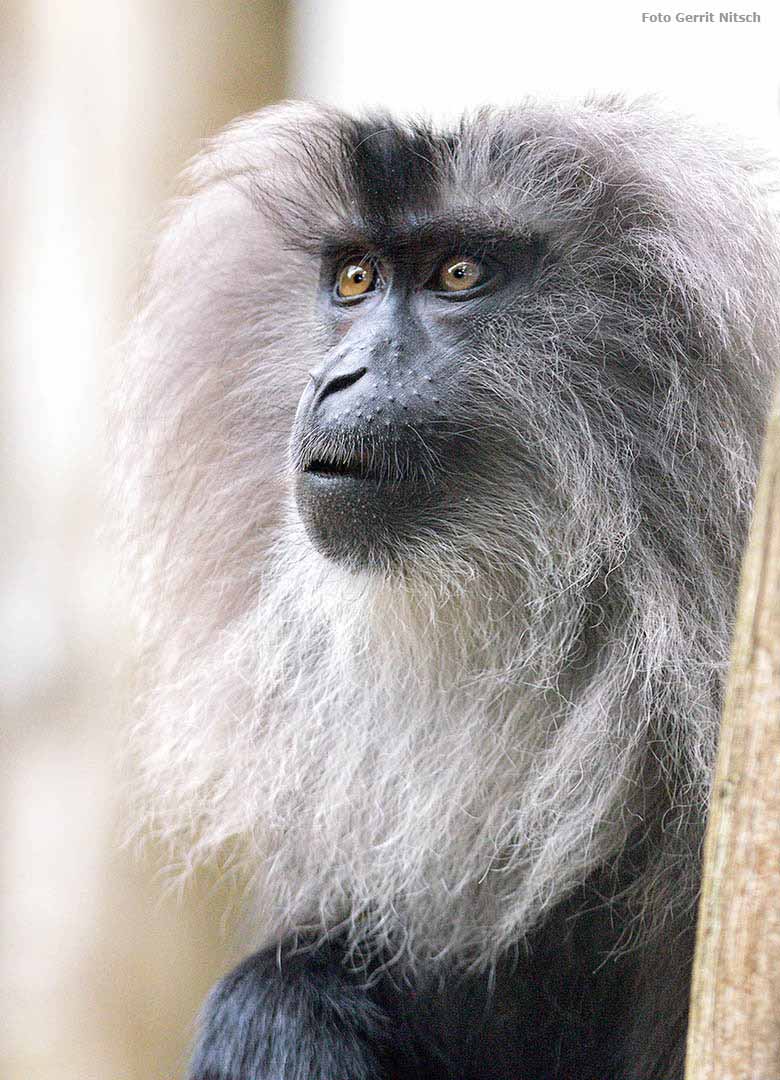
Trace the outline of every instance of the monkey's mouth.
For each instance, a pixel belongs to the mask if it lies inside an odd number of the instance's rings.
[[[328,445],[318,438],[311,446],[301,445],[294,454],[294,470],[303,476],[324,481],[350,481],[385,486],[397,486],[410,476],[408,465],[396,448],[361,440],[349,441]]]
[[[376,463],[366,451],[358,451],[351,454],[335,454],[331,456],[314,456],[306,463],[301,466],[300,471],[306,474],[319,476],[325,478],[346,478],[360,480],[373,480],[377,482],[382,479],[381,472]]]

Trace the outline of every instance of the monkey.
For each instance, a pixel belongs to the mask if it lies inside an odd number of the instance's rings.
[[[735,138],[647,100],[615,97],[481,109],[449,127],[376,113],[358,118],[318,103],[282,103],[233,123],[195,158],[159,241],[128,338],[117,423],[119,491],[141,642],[139,707],[131,738],[146,798],[144,821],[193,862],[225,853],[251,869],[253,952],[214,988],[204,1008],[190,1066],[190,1080],[673,1080],[682,1076],[700,861],[739,571],[779,342],[780,254],[771,162]]]

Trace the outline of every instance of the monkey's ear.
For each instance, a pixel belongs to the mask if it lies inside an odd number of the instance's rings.
[[[311,105],[284,104],[240,120],[210,142],[184,173],[183,192],[168,213],[140,295],[139,308],[125,342],[123,370],[117,384],[114,432],[127,533],[135,547],[148,607],[170,606],[169,619],[192,619],[195,607],[211,627],[256,596],[255,574],[284,502],[286,447],[297,401],[318,355],[314,302],[318,277],[317,260],[286,242],[283,209],[286,190],[299,206],[302,198],[314,198],[312,183],[297,183],[314,144],[326,146],[336,124],[335,114]]]

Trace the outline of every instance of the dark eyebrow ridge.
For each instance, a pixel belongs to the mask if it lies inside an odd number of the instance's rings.
[[[505,215],[491,215],[464,210],[429,217],[411,217],[393,224],[374,225],[370,222],[347,224],[343,230],[334,230],[321,238],[321,254],[326,258],[360,252],[371,252],[392,257],[408,258],[431,250],[463,254],[507,256],[513,252],[527,252],[529,245],[540,243],[540,237],[519,223],[508,220]]]

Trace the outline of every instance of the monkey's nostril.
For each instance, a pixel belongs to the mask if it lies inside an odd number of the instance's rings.
[[[367,372],[367,368],[364,366],[348,372],[335,374],[325,384],[321,389],[318,396],[320,402],[327,396],[338,392],[347,388],[357,382]]]

